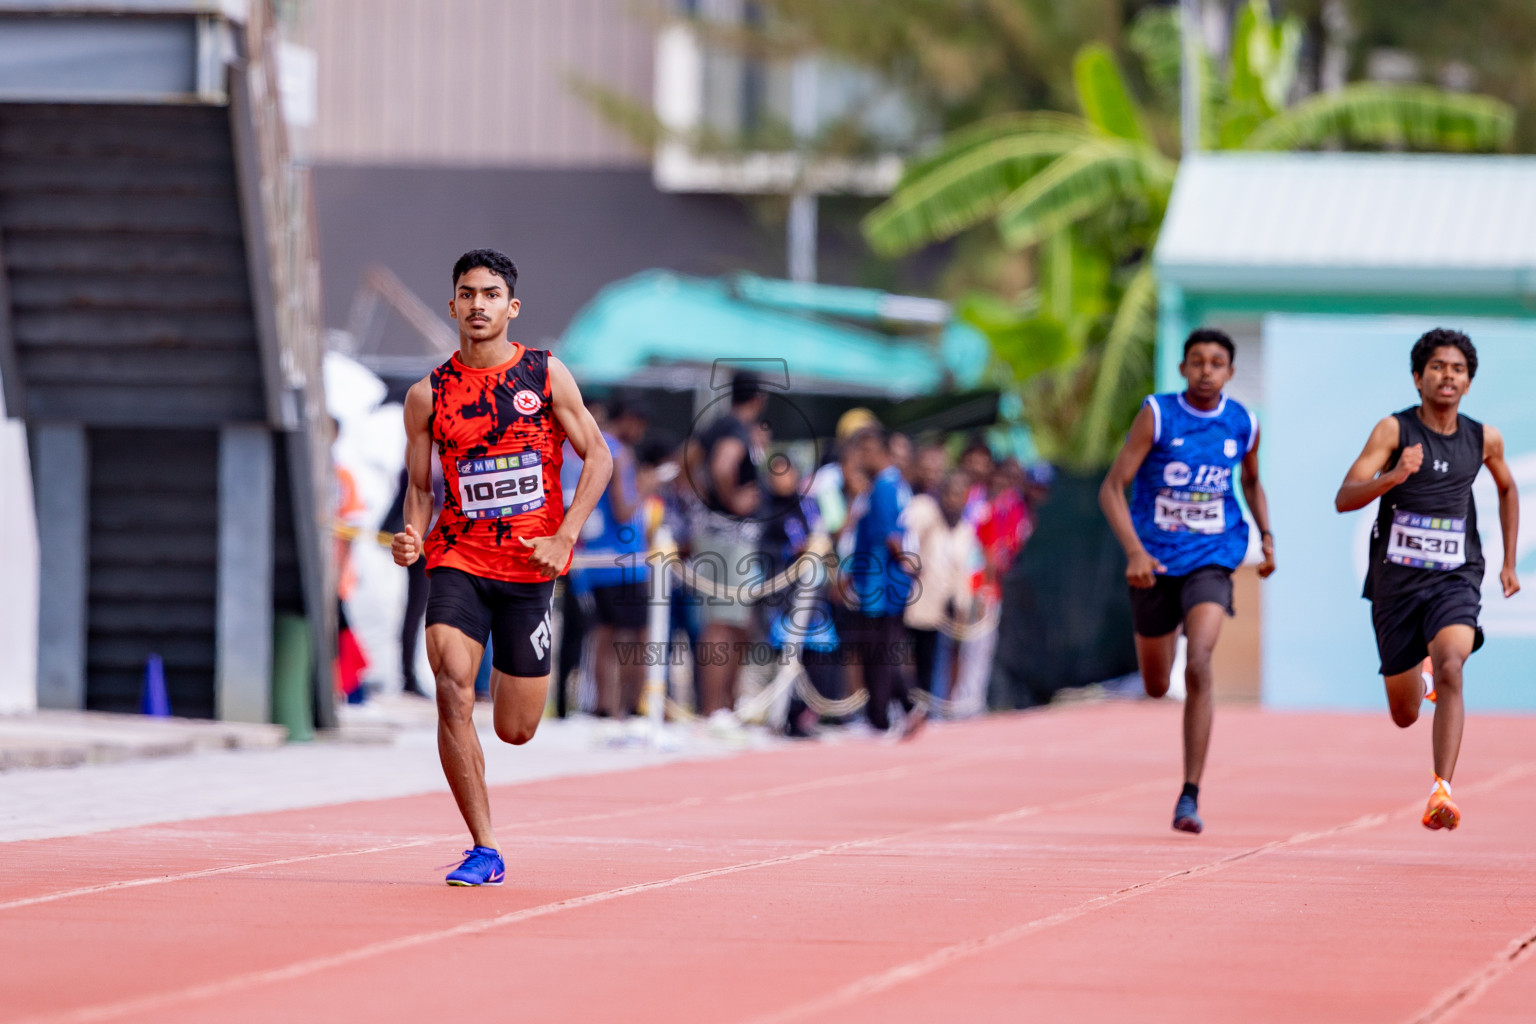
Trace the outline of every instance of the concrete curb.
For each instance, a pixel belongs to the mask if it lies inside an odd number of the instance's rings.
[[[268,749],[281,746],[286,740],[286,729],[275,725],[183,719],[161,719],[99,712],[42,710],[28,715],[0,716],[0,771],[21,768],[65,767],[184,755],[200,750],[231,749]]]

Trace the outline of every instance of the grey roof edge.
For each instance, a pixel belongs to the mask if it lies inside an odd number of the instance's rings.
[[[1434,163],[1457,164],[1476,163],[1490,166],[1496,163],[1536,165],[1536,154],[1499,153],[1388,152],[1223,150],[1219,151],[1204,151],[1184,157],[1180,166],[1199,164],[1271,163],[1333,165],[1348,163],[1379,165],[1391,163],[1424,165]]]
[[[1516,266],[1465,268],[1418,266],[1341,267],[1312,265],[1282,266],[1273,265],[1191,264],[1153,260],[1160,281],[1191,291],[1294,294],[1301,291],[1322,294],[1419,294],[1522,297],[1536,295],[1536,267]]]
[[[0,0],[0,14],[69,15],[196,15],[200,14],[217,15],[230,21],[242,23],[248,18],[250,0]]]

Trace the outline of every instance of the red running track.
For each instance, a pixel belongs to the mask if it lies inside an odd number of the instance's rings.
[[[1199,838],[1171,832],[1168,823],[1178,784],[1178,707],[1107,702],[935,727],[913,744],[806,745],[736,758],[506,787],[492,793],[510,873],[502,889],[450,889],[438,867],[465,845],[446,794],[199,821],[4,846],[0,888],[0,1021],[472,1021],[781,1022],[798,1021],[1343,1022],[1532,1022],[1536,1008],[1536,719],[1472,717],[1456,784],[1465,824],[1453,834],[1427,832],[1417,823],[1430,783],[1428,723],[1400,732],[1379,716],[1288,715],[1222,707],[1202,805],[1209,829]]]

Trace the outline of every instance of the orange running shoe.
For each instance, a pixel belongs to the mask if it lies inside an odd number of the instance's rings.
[[[1459,807],[1452,801],[1449,785],[1437,777],[1421,823],[1427,828],[1433,830],[1443,829],[1454,830],[1459,824],[1460,816]]]
[[[1436,697],[1432,659],[1427,656],[1421,665],[1421,677],[1424,683],[1425,689],[1424,699],[1432,703],[1436,703]]]

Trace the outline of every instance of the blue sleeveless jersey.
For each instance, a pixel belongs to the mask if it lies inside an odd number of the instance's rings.
[[[1242,460],[1257,442],[1257,421],[1243,405],[1225,396],[1215,410],[1206,413],[1193,408],[1180,393],[1150,395],[1145,403],[1154,413],[1154,444],[1134,479],[1130,510],[1137,535],[1148,552],[1166,567],[1166,575],[1181,576],[1205,566],[1215,565],[1233,569],[1240,565],[1248,550],[1248,529],[1235,494]]]
[[[645,558],[645,542],[642,515],[638,507],[627,522],[616,521],[611,503],[609,491],[606,487],[582,531],[580,554],[605,564],[600,567],[580,569],[572,573],[569,585],[579,594],[595,588],[648,582],[649,574]],[[620,474],[620,485],[627,501],[638,506],[638,498],[634,462],[626,447],[614,437],[604,432],[602,436],[616,459],[614,472]]]

